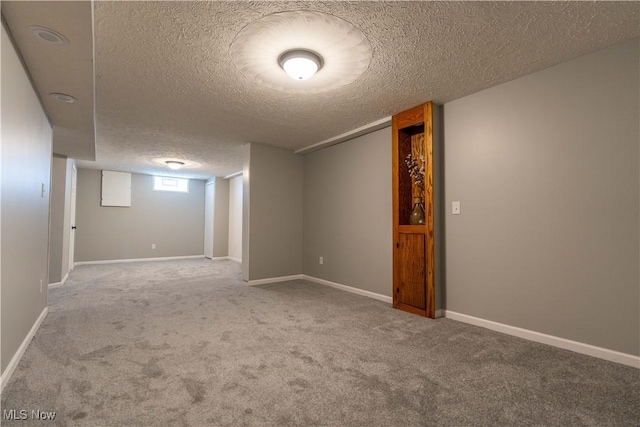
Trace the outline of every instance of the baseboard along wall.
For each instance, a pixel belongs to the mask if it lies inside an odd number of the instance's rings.
[[[45,307],[35,322],[27,335],[2,374],[0,380],[0,394],[1,394],[19,363],[27,348],[30,342],[35,335],[39,327],[48,313],[48,307]]]
[[[221,256],[223,257],[218,257],[208,258],[211,259],[212,261],[225,260],[230,260],[235,262],[242,263],[242,260],[240,259],[228,256]]]
[[[100,260],[92,261],[88,261],[74,262],[74,266],[85,265],[109,264],[116,263],[144,262],[163,261],[175,260],[186,259],[199,259],[204,258],[204,255],[197,255],[193,256],[186,256],[164,257],[147,258],[129,259]]]
[[[532,341],[568,350],[609,361],[633,367],[640,369],[640,357],[604,348],[541,333],[479,318],[447,310],[436,310],[436,318],[443,317],[492,330]],[[251,286],[263,284],[280,282],[300,279],[327,286],[359,295],[364,296],[392,304],[392,297],[379,294],[319,278],[302,274],[291,276],[263,279],[247,282]]]
[[[311,276],[306,275],[302,275],[304,280],[331,287],[352,293],[382,301],[387,303],[392,304],[392,297],[387,296],[353,287],[330,281]]]
[[[266,284],[283,282],[303,279],[303,275],[295,275],[278,277],[261,279],[253,280],[246,281],[247,285],[252,286],[262,285]]]
[[[62,279],[60,282],[57,282],[48,284],[48,287],[49,289],[56,288],[63,286],[67,279],[68,279],[69,275],[70,272],[67,272],[67,273]]]
[[[615,351],[587,344],[529,330],[471,316],[447,310],[444,317],[454,320],[492,330],[536,342],[549,345],[594,357],[622,364],[640,369],[640,356],[636,356]]]
[[[266,284],[297,280],[305,280],[326,286],[332,287],[338,289],[352,293],[389,303],[392,303],[392,298],[387,296],[349,286],[303,274],[295,275],[262,279],[247,281],[248,286],[254,286]]]

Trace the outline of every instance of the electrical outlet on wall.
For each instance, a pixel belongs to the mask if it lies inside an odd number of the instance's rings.
[[[151,244],[151,249],[156,249],[156,244],[154,243]]]
[[[324,260],[322,256],[320,256],[319,259],[319,264],[322,265],[324,264]]]
[[[43,289],[43,281],[44,280],[40,279],[40,293],[42,293]]]

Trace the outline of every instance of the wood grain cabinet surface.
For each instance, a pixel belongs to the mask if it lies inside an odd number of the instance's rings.
[[[441,260],[442,262],[443,220],[444,212],[441,198],[443,193],[443,154],[441,140],[441,107],[428,102],[424,104],[394,115],[392,119],[392,147],[393,235],[393,306],[399,309],[431,318],[439,317],[443,308],[442,296],[443,292]],[[406,162],[409,156],[424,167],[424,190],[411,178]],[[425,224],[410,225],[410,217],[416,198],[422,198],[425,215]]]

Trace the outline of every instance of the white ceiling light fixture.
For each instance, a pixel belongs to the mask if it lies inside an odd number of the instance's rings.
[[[236,36],[230,46],[230,57],[240,73],[250,80],[275,90],[292,93],[318,93],[333,90],[352,83],[368,69],[372,56],[371,44],[360,30],[345,20],[325,13],[304,10],[273,13],[263,17],[244,27]],[[294,64],[304,64],[306,72],[292,71],[293,78],[288,77],[291,59],[291,68],[295,68]],[[289,56],[301,55],[295,63]],[[314,74],[314,69],[323,71]]]
[[[166,165],[171,169],[173,170],[177,170],[183,167],[185,163],[180,161],[177,161],[172,160],[168,161],[165,161]]]
[[[69,43],[68,39],[63,35],[55,31],[45,27],[37,26],[30,26],[29,29],[36,38],[47,43],[57,45],[68,45]]]
[[[61,102],[68,103],[73,104],[71,103],[76,103],[78,100],[74,97],[70,95],[61,93],[51,93],[50,96],[54,99]]]
[[[282,53],[278,59],[278,62],[281,68],[294,80],[305,80],[311,77],[322,68],[324,62],[321,56],[312,51],[305,49],[294,49]]]
[[[158,166],[165,168],[170,167],[174,170],[187,168],[189,172],[186,176],[185,172],[181,172],[181,176],[188,178],[199,178],[196,171],[203,166],[202,164],[191,160],[182,159],[178,160],[178,158],[174,156],[174,149],[169,153],[167,153],[166,157],[156,157],[147,159],[146,162],[149,165],[150,169],[146,169],[145,165],[145,171],[140,173],[143,173],[152,175],[154,174],[158,174]],[[175,169],[169,165],[173,162],[179,163],[178,167]]]

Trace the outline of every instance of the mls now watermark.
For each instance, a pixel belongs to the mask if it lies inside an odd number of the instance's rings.
[[[3,410],[3,420],[42,420],[44,421],[49,420],[55,420],[56,415],[56,411],[24,410],[12,409],[10,410]]]

